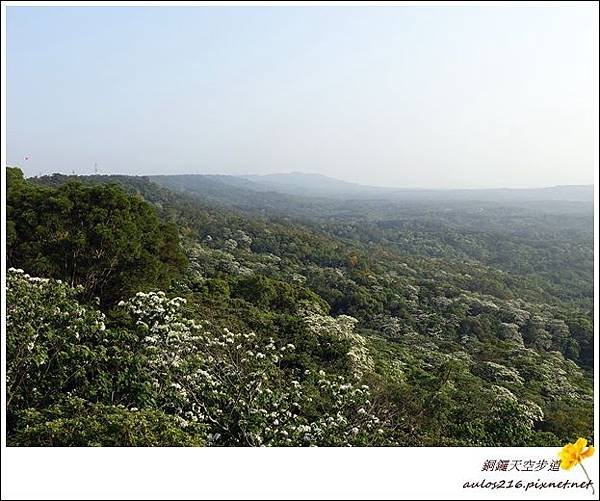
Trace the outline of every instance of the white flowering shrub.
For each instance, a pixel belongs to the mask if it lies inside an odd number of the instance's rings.
[[[483,379],[489,382],[506,383],[517,385],[523,385],[523,380],[517,371],[509,367],[490,361],[484,361],[476,365],[472,370]]]
[[[94,309],[82,306],[76,299],[80,289],[74,289],[57,280],[50,280],[31,277],[22,270],[10,268],[7,273],[7,298],[6,321],[7,338],[6,351],[7,404],[9,411],[9,420],[14,419],[11,409],[38,408],[67,394],[76,395],[87,393],[94,378],[94,365],[106,356],[100,341],[106,336],[105,315]],[[101,382],[95,381],[96,391],[101,391]]]
[[[352,361],[355,375],[360,377],[364,372],[373,369],[373,361],[371,357],[364,337],[353,331],[358,321],[353,317],[346,315],[341,315],[333,317],[305,309],[300,313],[309,331],[317,335],[325,334],[334,336],[351,341],[351,348],[348,354]]]
[[[357,320],[349,316],[328,317],[321,304],[281,286],[279,281],[267,281],[259,291],[274,287],[289,292],[289,308],[271,324],[259,315],[256,332],[244,328],[228,329],[222,325],[251,325],[256,318],[235,324],[213,316],[221,325],[193,318],[204,310],[180,297],[171,297],[163,292],[140,293],[102,314],[94,304],[81,304],[79,290],[58,281],[30,277],[21,270],[10,269],[7,274],[7,442],[12,445],[55,445],[301,446],[436,445],[528,446],[555,440],[554,430],[562,430],[564,402],[589,401],[581,369],[557,351],[541,352],[518,343],[497,339],[499,349],[505,350],[505,365],[485,359],[466,348],[447,354],[439,353],[437,337],[407,330],[383,358],[381,349],[387,338],[370,336],[368,341],[355,331]],[[224,280],[209,278],[205,286],[223,290],[208,296],[209,303],[230,299]],[[536,389],[541,389],[557,403],[555,408],[536,398]],[[567,331],[561,323],[548,321],[558,336]],[[255,309],[253,303],[238,301],[248,313]],[[517,331],[516,324],[498,323],[498,327]],[[272,300],[283,302],[278,293]]]
[[[551,436],[547,437],[541,436],[537,430],[544,419],[544,414],[540,406],[529,400],[519,398],[512,392],[503,386],[493,384],[486,388],[473,388],[480,405],[474,412],[464,408],[456,408],[455,411],[462,419],[450,419],[451,435],[459,439],[458,444],[473,446],[530,446],[540,444],[549,439],[554,440]]]
[[[237,248],[238,247],[238,243],[236,240],[232,239],[227,239],[224,243],[224,248],[228,250],[233,250]]]
[[[398,338],[407,332],[408,329],[405,322],[404,322],[399,318],[388,315],[379,314],[379,315],[374,316],[373,321],[374,326],[387,337],[392,338]]]
[[[239,247],[246,248],[250,248],[250,247],[252,243],[252,237],[245,232],[241,230],[236,230],[233,234],[233,238],[237,243]]]
[[[191,432],[182,430],[176,417],[156,408],[147,408],[139,412],[136,406],[145,400],[145,364],[136,336],[126,329],[110,329],[105,314],[79,302],[80,287],[75,289],[57,280],[49,280],[31,277],[18,269],[9,269],[7,276],[7,441],[10,445],[27,446],[63,446],[204,445],[200,426]]]
[[[282,359],[297,349],[292,343],[282,343],[250,333],[238,333],[187,318],[185,298],[169,298],[162,292],[139,293],[128,301],[121,301],[109,320],[99,311],[81,305],[77,299],[78,291],[60,282],[32,278],[18,270],[9,270],[7,302],[7,370],[10,443],[17,445],[235,445],[239,446],[378,445],[390,444],[386,425],[377,416],[370,389],[358,381],[348,382],[341,376],[313,370],[282,370]]]
[[[523,339],[521,334],[519,331],[519,325],[512,323],[501,323],[498,333],[498,337],[503,340],[510,341],[523,346]]]
[[[543,420],[544,414],[538,405],[530,401],[521,401],[507,389],[500,386],[492,386],[491,390],[495,395],[494,402],[485,421],[485,438],[486,442],[481,445],[512,446],[525,446],[529,444],[533,436],[535,425]]]
[[[262,339],[253,333],[237,333],[185,318],[183,310],[186,301],[180,298],[169,299],[160,293],[139,293],[129,301],[121,304],[131,315],[144,341],[151,386],[155,389],[154,401],[148,403],[176,415],[183,430],[192,424],[206,426],[208,445],[260,446],[269,445],[361,445],[386,443],[384,425],[374,413],[369,388],[345,381],[343,377],[307,370],[297,374],[295,379],[290,379],[290,373],[281,370],[280,365],[285,354],[296,350],[293,344],[277,345],[273,338]]]

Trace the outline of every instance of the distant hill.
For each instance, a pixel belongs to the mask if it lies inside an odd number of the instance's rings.
[[[357,184],[317,174],[294,172],[287,174],[251,175],[238,176],[228,175],[206,175],[198,174],[141,176],[166,188],[202,197],[206,202],[246,209],[250,208],[283,211],[313,211],[315,204],[329,203],[337,205],[350,201],[394,204],[413,203],[463,203],[506,204],[548,209],[558,208],[555,204],[561,204],[561,211],[566,210],[570,204],[570,210],[589,210],[593,205],[594,185],[570,185],[528,189],[497,188],[493,189],[427,189],[380,187]],[[83,176],[81,178],[115,180],[123,176]]]
[[[376,194],[393,191],[393,189],[369,186],[349,182],[326,176],[319,174],[297,172],[273,174],[237,176],[271,189],[288,193],[311,196],[324,196],[356,194]]]
[[[453,189],[449,190],[433,189],[409,189],[363,185],[349,182],[318,174],[293,172],[286,174],[251,175],[241,176],[218,176],[222,178],[231,178],[247,180],[251,182],[252,189],[263,189],[304,196],[365,198],[383,198],[389,200],[436,200],[471,201],[522,202],[549,201],[584,202],[593,202],[593,185],[572,185],[527,189],[510,189],[506,188],[488,189]]]
[[[511,189],[507,188],[491,189],[438,190],[421,190],[417,192],[414,190],[400,190],[394,191],[398,195],[403,194],[427,199],[438,198],[452,200],[480,200],[500,202],[524,202],[547,201],[584,202],[593,202],[593,185],[567,185],[542,188],[524,189]]]

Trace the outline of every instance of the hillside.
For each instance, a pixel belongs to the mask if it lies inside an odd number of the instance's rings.
[[[310,174],[299,172],[295,172],[287,174],[247,175],[242,177],[267,188],[284,193],[309,196],[366,196],[370,195],[375,196],[384,194],[393,191],[389,189],[362,185],[356,183],[352,183],[319,174]]]
[[[105,177],[56,176],[25,180],[11,170],[8,195],[9,265],[22,270],[9,272],[10,354],[33,343],[31,357],[21,360],[31,376],[27,382],[18,379],[24,365],[9,366],[15,386],[10,388],[9,443],[25,445],[88,445],[87,429],[103,430],[95,440],[106,446],[116,441],[111,429],[126,429],[133,440],[154,445],[557,445],[580,436],[592,436],[593,380],[593,217],[585,203],[541,204],[534,198],[515,202],[427,201],[370,201],[311,198],[256,188],[258,181],[217,176]],[[90,265],[80,257],[101,249],[112,269],[123,260],[115,281],[89,283]],[[117,208],[122,211],[107,234],[99,224]],[[90,218],[84,229],[74,231],[84,206]],[[129,273],[140,263],[153,273]],[[152,239],[143,239],[141,227],[152,228]],[[66,332],[78,332],[80,338],[64,338]],[[37,333],[35,342],[19,333]],[[134,417],[146,425],[131,428]],[[62,363],[45,365],[56,356]],[[67,316],[52,316],[56,308]]]
[[[245,179],[252,182],[251,189],[256,189],[260,186],[265,190],[271,190],[283,193],[306,196],[327,197],[338,197],[366,199],[376,199],[380,198],[399,201],[477,201],[500,202],[538,202],[549,201],[593,203],[593,185],[579,185],[557,186],[528,189],[435,189],[416,189],[370,186],[347,182],[324,175],[295,172],[287,174],[251,175],[241,176],[219,176],[223,178]],[[172,178],[177,176],[168,176]]]

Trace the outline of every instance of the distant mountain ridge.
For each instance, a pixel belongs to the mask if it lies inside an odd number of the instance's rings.
[[[313,193],[324,194],[329,194],[337,192],[352,193],[374,192],[389,191],[390,188],[370,186],[346,181],[331,177],[319,174],[297,172],[285,173],[259,175],[250,175],[238,176],[264,186],[269,186],[275,189],[284,189],[287,191],[298,191],[298,194],[307,194],[306,190]]]
[[[562,185],[540,188],[499,188],[477,189],[441,189],[382,187],[358,184],[319,174],[294,172],[262,175],[178,175],[148,176],[160,184],[163,183],[186,191],[203,183],[207,189],[209,184],[213,185],[228,186],[232,189],[265,192],[273,192],[304,197],[400,200],[413,201],[417,200],[488,201],[546,201],[593,202],[593,185]]]
[[[315,199],[328,200],[334,203],[353,200],[390,203],[419,202],[435,202],[444,203],[453,202],[482,203],[550,203],[555,202],[593,205],[594,193],[594,185],[561,185],[538,188],[439,189],[423,188],[403,188],[362,185],[318,174],[293,172],[289,173],[258,175],[192,174],[176,174],[132,176],[150,180],[164,187],[202,197],[208,201],[232,203],[237,206],[246,206],[250,200],[262,200],[266,208],[283,208],[289,204],[305,206],[312,205]],[[114,179],[124,176],[114,175],[98,175],[94,176],[79,176],[83,178]],[[59,177],[73,177],[60,174],[54,174]]]

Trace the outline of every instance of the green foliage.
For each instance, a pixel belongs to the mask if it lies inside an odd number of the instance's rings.
[[[304,302],[308,302],[316,304],[318,308],[327,310],[329,305],[318,296],[310,290],[303,287],[271,279],[262,275],[254,275],[247,277],[242,277],[235,283],[234,287],[233,296],[242,298],[247,301],[259,307],[272,309],[283,312],[290,313],[295,313],[298,304]]]
[[[180,250],[177,230],[173,225],[160,223],[154,209],[140,197],[128,195],[116,185],[87,186],[76,182],[69,182],[57,188],[45,188],[24,180],[17,170],[9,168],[7,202],[7,214],[10,224],[7,259],[9,266],[22,268],[35,275],[63,279],[73,286],[82,285],[88,297],[99,296],[103,302],[110,303],[141,289],[167,286],[172,278],[185,267],[185,257]]]
[[[15,424],[15,414],[12,409],[41,409],[68,394],[85,397],[93,397],[97,394],[108,393],[109,389],[104,386],[97,367],[107,360],[108,354],[103,342],[105,328],[105,315],[97,310],[84,306],[78,302],[77,297],[81,290],[75,290],[63,283],[30,277],[21,271],[9,270],[7,277],[7,309],[6,313],[7,335],[7,419],[9,431]]]
[[[593,435],[593,321],[590,290],[588,216],[577,207],[552,219],[545,208],[488,205],[316,200],[306,203],[277,193],[263,203],[271,206],[259,210],[260,201],[233,187],[228,193],[209,183],[201,186],[204,192],[171,192],[144,178],[89,176],[84,186],[63,175],[25,181],[19,170],[8,170],[8,262],[59,281],[28,277],[24,272],[9,271],[7,301],[8,442],[17,445],[351,445],[546,446]],[[116,259],[118,273],[98,288],[98,269],[112,270],[110,262],[86,258],[101,251]],[[180,245],[187,255],[188,268],[177,276],[182,263]],[[70,437],[67,430],[75,425],[79,431]],[[115,233],[105,228],[120,221]]]
[[[220,279],[209,279],[206,283],[207,292],[212,296],[216,296],[218,297],[222,296],[227,297],[230,295],[230,288],[228,282]]]
[[[94,446],[123,447],[139,446],[144,447],[158,446],[163,447],[201,446],[205,444],[201,434],[196,435],[181,429],[177,419],[161,411],[149,409],[139,410],[130,410],[116,406],[101,404],[92,404],[80,399],[70,399],[63,403],[39,410],[29,409],[19,414],[19,428],[14,435],[9,437],[8,445],[25,447],[38,446],[64,447],[71,446],[79,447]]]
[[[370,445],[390,443],[385,430],[389,425],[373,413],[369,387],[322,371],[283,370],[279,363],[286,354],[296,350],[294,344],[276,345],[273,338],[263,339],[252,333],[236,333],[187,318],[184,311],[184,298],[168,299],[164,293],[139,293],[129,301],[120,303],[110,323],[101,312],[82,307],[77,299],[77,292],[63,283],[32,278],[20,271],[11,269],[8,274],[9,287],[7,332],[10,364],[7,370],[9,442],[15,445],[200,445],[205,439],[208,445]]]

